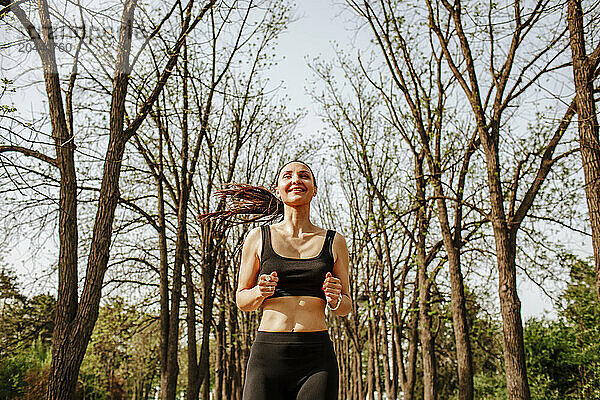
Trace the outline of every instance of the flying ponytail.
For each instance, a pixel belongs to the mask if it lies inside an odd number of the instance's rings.
[[[228,225],[234,225],[259,221],[264,222],[271,222],[283,216],[284,208],[283,202],[274,195],[271,191],[264,187],[256,186],[245,184],[228,184],[224,189],[218,190],[215,194],[216,197],[225,202],[224,210],[207,213],[198,216],[198,222],[204,222],[210,220],[219,220]]]

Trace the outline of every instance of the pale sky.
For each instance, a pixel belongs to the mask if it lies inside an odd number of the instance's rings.
[[[283,57],[271,75],[273,82],[283,82],[291,99],[290,108],[298,107],[305,108],[309,113],[298,129],[302,133],[323,128],[315,105],[306,90],[311,74],[306,60],[318,57],[330,59],[333,52],[333,41],[347,48],[352,42],[352,33],[346,31],[343,17],[340,13],[342,0],[299,0],[296,6],[295,13],[296,18],[289,28],[279,39],[279,55]]]

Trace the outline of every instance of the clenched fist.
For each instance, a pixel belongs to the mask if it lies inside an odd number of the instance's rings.
[[[261,297],[267,298],[273,295],[278,281],[277,273],[278,272],[274,271],[270,274],[266,274],[260,275],[257,282],[257,286]]]
[[[341,299],[342,285],[340,279],[336,278],[329,272],[328,272],[323,283],[323,290],[325,293],[326,300],[329,305],[333,308],[337,308]]]

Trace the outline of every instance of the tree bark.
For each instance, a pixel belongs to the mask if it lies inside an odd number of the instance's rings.
[[[577,107],[580,149],[585,179],[585,189],[592,232],[592,243],[594,254],[597,296],[600,300],[600,146],[598,120],[595,106],[593,82],[595,77],[594,72],[596,66],[587,55],[584,35],[583,12],[580,0],[569,0],[567,17],[570,34],[570,44],[573,61],[573,72]]]
[[[430,167],[434,172],[434,189],[437,199],[438,217],[448,261],[451,289],[452,320],[455,340],[458,372],[458,390],[459,400],[473,400],[474,393],[472,353],[469,332],[463,278],[461,269],[460,250],[462,246],[461,232],[462,228],[462,195],[464,191],[464,173],[468,168],[470,158],[475,149],[474,145],[475,141],[471,141],[463,159],[463,168],[461,172],[457,190],[457,200],[455,208],[454,236],[451,230],[441,178],[441,172],[437,166],[440,160],[431,160]]]
[[[437,375],[435,353],[435,336],[433,332],[430,303],[430,293],[431,279],[428,275],[427,270],[426,242],[425,240],[428,228],[425,193],[425,181],[423,167],[423,154],[414,154],[415,162],[415,168],[416,196],[419,207],[417,211],[418,231],[417,235],[416,252],[419,280],[419,322],[423,369],[424,400],[437,400]]]
[[[416,371],[419,335],[419,316],[418,309],[418,295],[419,281],[418,277],[416,279],[413,296],[410,307],[411,310],[408,328],[408,357],[407,364],[405,368],[405,377],[402,382],[402,387],[403,395],[405,400],[413,400],[416,378]]]
[[[490,215],[494,233],[499,283],[498,287],[503,325],[503,342],[508,400],[530,400],[530,394],[525,359],[521,313],[521,303],[517,292],[516,275],[516,232],[520,223],[513,223],[510,229],[504,208],[504,199],[500,179],[500,168],[498,142],[499,132],[499,121],[491,121],[491,134],[484,130],[480,123],[480,137],[484,150],[487,164],[488,186],[490,197]]]
[[[403,95],[410,110],[431,172],[438,210],[438,217],[442,230],[443,242],[448,254],[449,267],[451,282],[452,312],[457,354],[459,393],[459,400],[473,400],[473,374],[471,349],[468,330],[463,283],[460,262],[460,231],[462,227],[461,208],[460,199],[457,203],[456,230],[454,239],[451,231],[447,208],[442,186],[442,173],[439,166],[442,165],[437,145],[434,152],[430,147],[431,138],[435,136],[439,145],[442,128],[442,119],[445,114],[444,109],[445,96],[441,70],[442,56],[434,57],[429,65],[430,75],[425,77],[417,75],[412,56],[413,50],[408,47],[402,31],[398,25],[388,23],[397,19],[394,6],[389,2],[381,2],[381,7],[376,10],[367,1],[363,1],[363,7],[360,13],[369,23],[378,45],[384,56],[388,70],[397,88]],[[466,165],[474,150],[470,145],[465,154]],[[437,97],[437,101],[422,101],[421,98],[428,98],[433,91]],[[455,191],[460,198],[464,185],[464,179],[459,182],[459,188]],[[393,97],[383,93],[390,105],[394,103]],[[405,140],[410,143],[411,139],[405,136]],[[437,49],[431,49],[434,54]],[[351,2],[357,7],[357,3]]]
[[[402,318],[394,317],[394,314],[399,314],[404,305],[404,291],[406,287],[406,281],[408,273],[411,268],[413,254],[411,241],[407,258],[404,264],[402,273],[400,286],[401,290],[398,305],[401,309],[392,313],[392,320],[394,325],[392,329],[392,336],[398,359],[399,381],[403,400],[412,400],[414,397],[414,390],[416,378],[416,368],[419,336],[418,335],[418,325],[419,319],[418,310],[419,280],[418,271],[415,275],[415,281],[413,287],[412,298],[407,311]],[[406,335],[408,340],[408,354],[405,361],[402,339],[405,325],[408,332]],[[391,275],[390,277],[390,288],[394,287]],[[405,320],[408,316],[408,323],[406,324]]]
[[[160,304],[160,385],[161,389],[167,387],[168,381],[168,348],[169,326],[169,293],[167,239],[166,232],[164,189],[163,183],[164,179],[163,134],[164,125],[158,123],[159,137],[158,174],[155,178],[157,186],[158,198],[158,223],[159,229],[158,233],[159,249],[159,282]]]

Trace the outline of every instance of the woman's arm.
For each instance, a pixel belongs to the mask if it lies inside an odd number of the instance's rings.
[[[260,266],[260,250],[262,247],[262,240],[260,228],[256,228],[251,230],[243,244],[241,258],[241,262],[238,277],[238,287],[236,293],[236,304],[241,311],[253,311],[259,308],[264,299],[272,295],[278,280],[275,272],[270,275],[262,275],[258,277]]]
[[[349,314],[352,310],[352,301],[349,294],[349,257],[347,245],[345,239],[342,235],[336,233],[332,247],[332,252],[334,256],[333,276],[328,274],[324,282],[323,288],[325,292],[327,302],[331,308],[336,308],[332,310],[335,315],[342,316]]]

